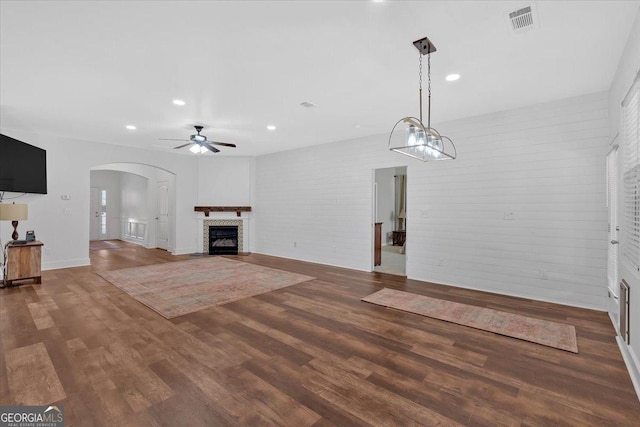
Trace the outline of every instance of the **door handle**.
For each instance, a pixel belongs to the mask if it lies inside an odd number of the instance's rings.
[[[619,241],[615,240],[611,240],[611,242],[609,243],[614,244],[619,244]]]

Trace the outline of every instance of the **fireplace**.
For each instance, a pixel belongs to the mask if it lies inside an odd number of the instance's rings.
[[[237,255],[239,247],[238,240],[238,226],[209,226],[209,238],[208,253],[211,255],[231,255],[229,254]]]
[[[209,233],[210,227],[223,227],[232,226],[237,227],[238,236],[237,237],[238,248],[237,250],[239,255],[245,252],[244,231],[245,219],[204,219],[200,222],[202,229],[202,239],[199,243],[201,246],[203,254],[209,254],[211,246]]]

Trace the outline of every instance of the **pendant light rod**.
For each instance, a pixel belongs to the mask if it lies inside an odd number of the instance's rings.
[[[431,81],[430,58],[430,53],[437,51],[437,49],[433,43],[426,37],[415,41],[412,43],[420,53],[419,60],[419,90],[420,112],[420,122],[422,122],[423,118],[422,84],[422,56],[427,54],[428,62],[428,117],[427,128],[430,128],[430,117],[431,95]]]
[[[422,87],[420,87],[419,92],[419,96],[420,112],[419,116],[420,120],[420,122],[422,122],[423,116],[423,112],[422,95]]]

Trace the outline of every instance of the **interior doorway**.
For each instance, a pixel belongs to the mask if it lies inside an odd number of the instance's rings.
[[[619,315],[619,278],[618,265],[619,243],[618,202],[618,146],[614,145],[606,158],[607,176],[607,198],[608,220],[608,231],[607,276],[609,295],[613,295],[613,299],[608,297],[608,309],[612,317],[614,325],[618,325]]]
[[[405,276],[406,272],[407,208],[407,166],[376,169],[374,173],[374,216],[373,220],[374,228],[374,246],[374,264],[373,271]]]
[[[149,248],[160,248],[171,252],[175,252],[176,206],[175,173],[153,166],[135,163],[111,163],[95,166],[90,169],[91,204],[90,217],[90,241],[102,240],[101,244],[93,245],[97,248],[104,248],[107,240],[132,242]],[[103,195],[102,190],[107,191]]]

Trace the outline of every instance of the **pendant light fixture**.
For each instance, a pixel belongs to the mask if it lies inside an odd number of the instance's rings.
[[[408,156],[424,161],[456,159],[457,155],[455,146],[451,139],[442,135],[435,129],[431,127],[431,63],[430,56],[437,49],[428,38],[425,37],[412,43],[419,50],[419,89],[420,111],[419,118],[409,116],[401,119],[394,125],[389,138],[389,149]],[[427,125],[423,124],[422,105],[422,58],[425,54],[427,56],[428,100]]]

